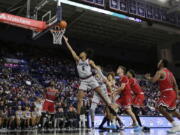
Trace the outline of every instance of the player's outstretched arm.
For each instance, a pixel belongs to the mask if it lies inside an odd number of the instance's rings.
[[[154,83],[158,81],[160,79],[161,75],[161,71],[157,71],[155,75],[153,76],[155,77],[151,77],[150,74],[146,74],[145,77],[146,79]]]
[[[78,62],[80,59],[76,53],[72,48],[68,41],[68,38],[65,36],[63,36],[64,39],[67,47],[71,53],[73,57],[75,60],[76,61]]]
[[[95,61],[89,60],[89,63],[94,69],[99,70],[98,66],[93,62]]]
[[[124,83],[121,84],[121,85],[115,92],[119,94],[125,89],[126,84]]]

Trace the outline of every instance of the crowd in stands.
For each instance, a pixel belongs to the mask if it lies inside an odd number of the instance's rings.
[[[78,78],[76,74],[75,64],[71,61],[67,59],[56,58],[52,57],[24,58],[23,53],[18,53],[9,59],[6,59],[6,57],[1,57],[0,60],[0,128],[21,128],[38,127],[40,123],[41,115],[36,107],[37,105],[41,105],[43,103],[44,97],[43,98],[44,90],[50,81],[55,81],[56,87],[60,92],[56,106],[56,112],[53,127],[57,128],[70,126],[71,127],[78,127],[77,122],[76,108],[77,104],[76,94],[78,89],[79,83]],[[145,107],[141,110],[141,115],[145,115],[149,116],[153,115],[159,115],[155,108],[155,104],[156,100],[155,98],[158,93],[157,86],[150,83],[141,77],[138,77],[140,84],[144,91],[146,96]],[[90,105],[89,97],[92,97],[92,92],[88,92],[85,100],[85,115]],[[102,105],[100,104],[96,111],[97,114],[103,114]],[[22,127],[23,124],[26,127]]]

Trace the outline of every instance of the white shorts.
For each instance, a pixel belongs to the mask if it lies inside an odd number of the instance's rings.
[[[108,103],[111,103],[111,101],[108,95],[106,86],[104,85],[103,85],[99,88],[101,88],[102,95],[106,98],[104,99],[107,99]],[[92,99],[92,104],[99,104],[101,100],[101,99],[97,93],[95,91]]]
[[[98,87],[99,87],[99,85],[97,81],[94,77],[95,76],[92,76],[87,79],[81,79],[80,85],[79,88],[81,90],[87,91],[89,88],[93,90]]]

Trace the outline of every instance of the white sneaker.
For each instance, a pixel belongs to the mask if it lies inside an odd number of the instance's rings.
[[[166,132],[173,134],[177,132],[180,132],[180,125],[175,125],[177,126],[174,126],[169,130]]]

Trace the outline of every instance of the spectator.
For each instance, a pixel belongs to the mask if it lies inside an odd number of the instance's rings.
[[[21,106],[18,106],[18,110],[16,112],[16,125],[19,130],[21,127],[21,123],[23,122],[24,118],[22,108]]]
[[[65,124],[65,116],[64,111],[62,107],[59,107],[57,110],[57,111],[55,115],[55,119],[54,128],[59,128],[57,129],[61,128],[64,128]]]

